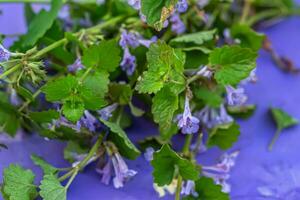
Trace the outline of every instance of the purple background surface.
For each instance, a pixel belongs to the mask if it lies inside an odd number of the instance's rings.
[[[300,136],[300,126],[284,131],[275,145],[272,152],[267,152],[267,146],[275,131],[275,127],[268,113],[268,107],[273,106],[282,108],[300,120],[300,91],[300,79],[299,75],[286,74],[275,67],[268,54],[262,51],[258,60],[258,75],[259,81],[255,84],[246,87],[250,102],[258,105],[257,111],[249,120],[239,121],[242,131],[239,141],[230,151],[240,150],[240,154],[232,171],[230,181],[232,188],[231,196],[233,200],[276,199],[274,198],[260,198],[256,187],[266,187],[275,192],[279,199],[286,200],[298,200],[300,192],[300,157],[298,152]],[[71,186],[68,193],[68,200],[97,199],[126,200],[135,200],[139,199],[148,200],[159,199],[152,187],[151,165],[141,157],[135,161],[128,161],[129,166],[139,172],[135,178],[127,184],[124,188],[117,190],[112,187],[101,184],[100,178],[91,165],[87,167],[84,172],[78,175]],[[63,158],[63,149],[65,144],[58,142],[46,141],[36,136],[19,141],[8,142],[8,150],[0,151],[0,172],[11,163],[18,163],[25,167],[32,168],[38,175],[36,182],[41,178],[41,170],[32,164],[30,154],[35,153],[45,158],[51,163],[58,167],[65,167],[69,165]],[[300,18],[292,17],[264,31],[273,43],[274,48],[282,55],[290,57],[300,67]],[[8,4],[0,4],[0,8],[3,14],[0,18],[0,33],[7,34],[23,33],[26,29],[22,12],[22,5]],[[126,131],[135,140],[143,139],[146,135],[157,133],[156,126],[139,118],[133,127]],[[199,162],[205,164],[214,164],[222,153],[216,147],[198,157]],[[5,45],[11,44],[12,39],[4,41]],[[170,195],[161,199],[173,199]],[[176,139],[181,140],[182,136]]]

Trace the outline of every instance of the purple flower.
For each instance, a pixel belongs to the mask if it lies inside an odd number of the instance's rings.
[[[181,128],[182,133],[185,134],[189,134],[196,133],[199,129],[199,121],[196,117],[192,116],[190,109],[189,103],[189,99],[186,95],[185,102],[184,113],[180,115],[177,117],[178,123],[178,127]]]
[[[256,73],[256,68],[251,71],[249,76],[245,79],[241,81],[241,84],[247,84],[248,82],[252,82],[253,83],[257,82],[258,79]]]
[[[170,21],[172,24],[171,28],[173,32],[175,32],[177,34],[181,34],[185,32],[186,28],[184,24],[180,18],[179,14],[176,13],[174,14],[170,17]]]
[[[121,34],[121,38],[119,42],[119,45],[124,49],[129,48],[127,47],[131,47],[135,48],[139,46],[138,37],[138,35],[134,33],[130,32],[126,31],[128,30],[123,30]]]
[[[11,55],[11,53],[0,44],[0,62],[4,62],[9,60]]]
[[[72,64],[68,66],[68,71],[72,73],[74,73],[84,68],[84,65],[82,63],[80,58],[77,58],[75,62]]]
[[[139,43],[140,44],[148,48],[149,48],[151,44],[156,42],[157,41],[157,37],[155,36],[152,37],[152,38],[148,40],[141,37],[140,38],[138,41]]]
[[[120,65],[121,65],[122,70],[126,72],[128,76],[130,76],[134,73],[136,66],[136,60],[135,56],[133,56],[130,52],[128,48],[125,48],[124,51],[123,59]]]
[[[151,147],[147,147],[149,148],[146,148],[144,155],[144,158],[147,160],[145,161],[149,161],[149,162],[153,160],[153,153],[156,151]]]
[[[176,8],[179,13],[183,13],[187,11],[188,7],[188,5],[187,0],[178,0],[177,5],[176,3]]]
[[[141,1],[139,0],[128,0],[128,4],[134,8],[136,10],[140,10],[141,8]]]
[[[184,182],[182,187],[181,194],[186,196],[191,195],[195,197],[199,196],[198,195],[198,194],[195,190],[195,182],[190,180],[188,180]]]
[[[210,79],[211,78],[213,74],[212,71],[209,70],[207,66],[203,66],[203,68],[201,65],[201,69],[197,72],[197,75]]]
[[[15,89],[11,89],[10,100],[11,104],[17,106],[21,104],[21,101],[17,94],[16,90]]]
[[[114,112],[118,105],[119,104],[115,103],[113,104],[101,109],[102,110],[97,111],[100,116],[100,118],[107,121],[112,115],[112,112]]]
[[[105,184],[106,185],[108,185],[110,181],[112,174],[112,166],[111,159],[108,160],[108,161],[102,169],[98,168],[96,169],[96,173],[97,171],[101,176],[102,174],[101,182]]]
[[[233,106],[238,106],[242,105],[247,101],[248,97],[245,95],[244,90],[243,88],[238,88],[236,89],[229,85],[225,87],[227,92],[227,101],[228,105]]]
[[[84,113],[84,114],[81,118],[77,123],[77,126],[79,130],[82,126],[87,128],[89,131],[94,132],[96,131],[96,129],[98,121],[89,111],[85,110]]]
[[[67,120],[65,117],[61,116],[60,117],[60,118],[56,120],[52,120],[54,121],[48,125],[49,129],[54,130],[55,130],[56,127],[65,126],[71,128],[77,132],[81,132],[80,131],[81,126],[78,125],[78,123],[75,125]]]
[[[207,177],[214,179],[215,183],[221,185],[222,187],[222,191],[226,193],[229,193],[230,191],[230,185],[226,182],[230,177],[230,173],[229,175],[231,168],[235,165],[235,161],[238,155],[239,155],[239,151],[235,151],[234,153],[228,154],[226,153],[221,156],[220,161],[220,162],[215,165],[211,166],[203,166],[202,164],[202,174]]]
[[[114,187],[117,188],[123,187],[125,182],[126,182],[136,175],[137,173],[136,171],[128,169],[128,167],[123,159],[120,155],[119,153],[115,153],[112,158],[113,168],[114,168],[115,176],[113,179]]]
[[[133,170],[128,169],[128,167],[127,165],[119,153],[113,153],[106,164],[104,166],[102,169],[97,169],[96,171],[100,174],[102,175],[101,183],[102,182],[105,184],[109,184],[111,178],[113,174],[112,172],[112,168],[114,170],[114,174],[113,183],[115,188],[120,188],[124,186],[124,183],[128,181],[137,174],[137,172]]]
[[[210,129],[218,125],[221,125],[230,123],[234,120],[233,119],[230,115],[228,115],[225,108],[223,104],[217,109],[215,108],[211,108],[207,106],[202,109],[202,110],[195,114],[200,121],[202,125]]]

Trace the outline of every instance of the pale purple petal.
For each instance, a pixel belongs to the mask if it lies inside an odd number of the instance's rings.
[[[124,51],[124,53],[122,61],[120,65],[121,65],[122,70],[126,72],[128,76],[130,76],[134,73],[136,66],[136,60],[135,56],[131,55],[131,54],[128,48],[125,48]]]
[[[248,98],[245,94],[245,93],[243,88],[238,88],[236,89],[229,85],[225,87],[227,92],[227,101],[228,105],[233,106],[239,106],[245,104]]]
[[[171,28],[173,32],[179,35],[180,34],[184,33],[186,30],[185,24],[184,24],[180,18],[179,14],[176,13],[174,14],[170,17],[170,21],[172,24]]]
[[[187,0],[178,0],[177,5],[176,3],[176,8],[179,13],[183,13],[186,12],[188,8],[188,4]]]
[[[11,53],[0,44],[0,62],[4,62],[9,60],[11,55]]]

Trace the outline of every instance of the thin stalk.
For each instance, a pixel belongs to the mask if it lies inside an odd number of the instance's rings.
[[[190,145],[192,140],[192,136],[194,135],[191,134],[190,134],[186,135],[186,137],[185,142],[183,147],[182,152],[184,155],[188,155],[190,151]]]
[[[19,64],[18,64],[13,67],[12,67],[6,71],[1,74],[0,75],[0,79],[2,79],[12,73],[19,69],[22,65],[21,64],[20,62]]]
[[[60,46],[69,41],[65,38],[62,39],[55,42],[43,49],[42,49],[36,54],[31,58],[33,59],[37,59],[47,53]]]
[[[94,155],[98,150],[101,144],[103,139],[103,135],[100,135],[97,141],[93,146],[88,154],[76,167],[72,168],[72,170],[70,170],[70,171],[59,178],[59,181],[63,181],[70,177],[71,175],[72,177],[75,172],[76,174],[76,170],[81,170]]]
[[[245,0],[244,6],[243,7],[242,16],[240,21],[241,23],[245,23],[246,20],[249,15],[251,8],[251,6],[252,0]]]
[[[272,151],[273,146],[279,137],[281,132],[281,129],[277,129],[274,136],[273,137],[268,147],[268,150],[271,151]]]
[[[91,72],[92,68],[88,68],[85,72],[80,79],[81,84],[86,78],[89,74]]]
[[[182,178],[179,174],[178,176],[178,180],[176,190],[175,196],[175,200],[180,200],[180,195],[182,187]]]
[[[17,110],[20,112],[24,110],[32,101],[33,100],[28,100]],[[35,99],[41,92],[40,88],[39,90],[38,90],[33,94],[32,99]]]
[[[193,82],[196,81],[196,80],[201,78],[201,76],[197,74],[195,75],[194,75],[188,79],[187,80],[187,85],[188,85]]]
[[[80,170],[76,167],[75,166],[76,169],[73,173],[71,177],[68,181],[65,187],[66,191],[67,190],[75,178],[79,171]]]

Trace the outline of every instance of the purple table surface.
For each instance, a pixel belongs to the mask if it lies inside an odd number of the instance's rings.
[[[275,131],[275,127],[268,113],[268,107],[273,106],[282,108],[295,117],[300,119],[300,109],[299,105],[300,99],[300,80],[299,75],[286,74],[275,67],[267,53],[261,51],[258,61],[258,67],[257,71],[259,80],[256,84],[248,85],[245,89],[249,96],[249,102],[258,105],[257,111],[249,120],[239,121],[242,132],[239,140],[230,151],[240,150],[240,154],[232,171],[229,181],[232,187],[231,196],[233,200],[279,199],[286,200],[300,200],[300,159],[298,151],[300,136],[300,126],[284,131],[275,145],[272,152],[267,152],[267,146]],[[124,188],[117,190],[112,187],[101,184],[100,178],[91,165],[82,172],[77,176],[70,188],[68,194],[68,200],[97,199],[126,200],[135,200],[139,199],[148,200],[159,199],[152,186],[152,178],[151,174],[152,168],[142,156],[135,161],[128,161],[130,168],[137,170],[138,174],[132,181],[128,182]],[[32,170],[37,173],[36,182],[41,179],[41,170],[30,161],[30,153],[36,153],[58,167],[65,167],[69,165],[63,158],[64,143],[52,141],[46,141],[36,136],[19,141],[8,142],[8,150],[0,151],[0,172],[11,163],[17,163]],[[300,67],[300,18],[292,17],[264,31],[273,43],[274,48],[281,54],[289,57]],[[3,14],[0,18],[0,33],[11,34],[22,33],[26,30],[22,13],[22,5],[6,4],[0,4],[0,8]],[[157,132],[156,126],[142,119],[137,119],[135,125],[127,131],[131,138],[138,140]],[[205,164],[214,164],[222,152],[215,147],[198,157],[199,162]],[[274,192],[278,198],[260,198],[257,187],[265,187]],[[163,198],[163,200],[173,199],[170,195]],[[3,44],[8,45],[12,40],[6,40]],[[184,139],[179,135],[178,140]],[[2,173],[0,179],[2,180]]]

